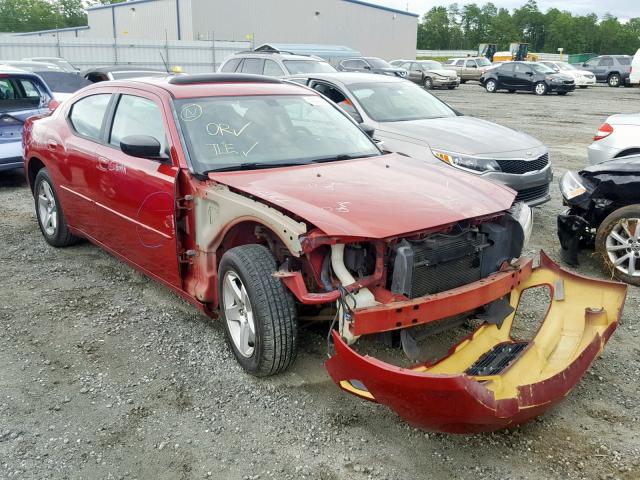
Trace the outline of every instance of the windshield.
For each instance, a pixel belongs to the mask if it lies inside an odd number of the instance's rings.
[[[486,58],[478,58],[476,61],[479,67],[486,67],[491,66],[491,62]]]
[[[412,83],[404,81],[392,82],[352,84],[349,88],[368,115],[374,120],[380,122],[389,122],[450,117],[455,117],[456,113],[449,107],[441,101],[421,88]]]
[[[33,79],[7,76],[0,78],[0,112],[4,112],[26,110],[36,109],[48,102],[49,98],[41,90],[40,82]],[[1,121],[0,126],[6,126]],[[9,124],[12,121],[8,120]]]
[[[555,73],[555,71],[551,68],[545,65],[537,63],[533,63],[535,64],[530,64],[531,68],[538,73],[547,74]]]
[[[380,155],[380,151],[368,136],[335,106],[316,95],[271,95],[267,96],[211,97],[178,100],[174,104],[194,170],[199,173],[215,170],[236,170],[288,165],[301,165],[319,161],[341,160]]]
[[[559,69],[565,71],[576,70],[578,69],[574,66],[568,63],[562,62],[556,64]]]
[[[283,60],[285,65],[290,74],[320,73],[327,73],[336,72],[337,70],[329,64],[321,61],[305,60]]]
[[[366,61],[374,68],[388,68],[392,66],[387,62],[381,59],[375,58],[366,58]]]
[[[421,61],[423,62],[419,62],[424,68],[429,69],[443,69],[442,65],[438,62],[434,61]]]

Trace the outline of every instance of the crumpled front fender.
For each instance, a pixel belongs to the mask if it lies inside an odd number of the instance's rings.
[[[598,355],[617,326],[626,296],[626,285],[615,282],[591,279],[563,270],[542,252],[540,264],[527,280],[512,290],[510,304],[517,309],[523,291],[532,287],[545,286],[549,288],[551,303],[544,320],[534,338],[527,342],[515,340],[510,335],[515,313],[506,318],[501,328],[494,324],[483,324],[471,335],[450,350],[446,357],[433,364],[424,364],[411,368],[401,368],[358,353],[352,349],[334,331],[335,354],[325,363],[329,374],[339,387],[359,397],[388,406],[412,425],[426,429],[454,433],[468,433],[495,430],[523,423],[541,414],[564,398],[578,382]],[[510,349],[519,350],[504,368],[485,375],[477,375],[478,367],[490,353]]]

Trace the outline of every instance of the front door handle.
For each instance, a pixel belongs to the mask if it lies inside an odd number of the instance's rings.
[[[57,149],[58,145],[58,143],[54,140],[48,140],[47,144],[47,148],[51,151],[55,151]]]
[[[105,172],[109,170],[109,160],[103,157],[99,156],[97,160],[97,169]]]

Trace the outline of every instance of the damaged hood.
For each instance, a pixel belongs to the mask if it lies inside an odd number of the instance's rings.
[[[531,151],[531,158],[542,155],[547,150],[541,142],[527,134],[490,122],[476,118],[464,116],[453,117],[380,123],[380,130],[418,140],[422,140],[432,148],[467,155],[477,155],[508,156]]]
[[[426,165],[423,161],[395,154],[389,154],[369,158],[299,166],[243,171],[209,173],[209,179],[255,197],[293,214],[321,229],[326,235],[345,235],[358,237],[385,238],[454,223],[466,219],[488,215],[510,209],[516,193],[505,187],[443,165]]]

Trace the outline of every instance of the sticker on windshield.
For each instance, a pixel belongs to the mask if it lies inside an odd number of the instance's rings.
[[[182,120],[189,122],[190,121],[194,121],[198,119],[202,116],[203,111],[201,106],[197,104],[187,104],[182,107],[181,112],[181,116]]]

